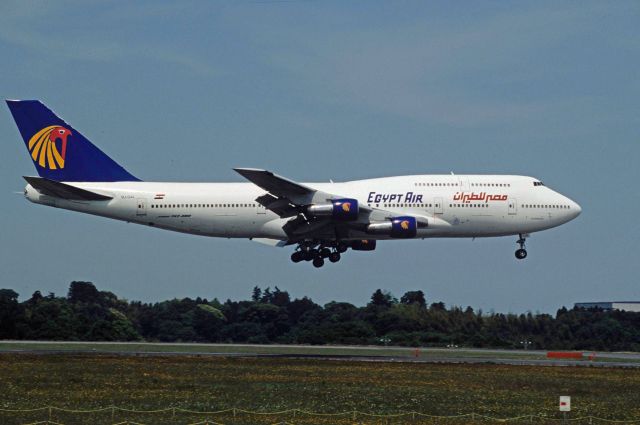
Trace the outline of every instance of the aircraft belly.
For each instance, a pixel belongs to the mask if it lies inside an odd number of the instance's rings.
[[[232,238],[244,238],[267,237],[273,238],[282,236],[284,233],[280,227],[280,233],[276,232],[269,232],[265,233],[263,230],[264,223],[262,217],[257,215],[246,216],[232,215],[222,216],[218,215],[208,222],[208,232],[212,236]]]

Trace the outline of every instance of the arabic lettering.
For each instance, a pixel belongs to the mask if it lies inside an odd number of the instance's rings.
[[[486,204],[490,201],[505,201],[509,198],[507,195],[493,194],[488,194],[485,192],[476,193],[474,192],[469,193],[461,192],[456,192],[453,197],[453,201],[461,201],[464,203],[469,203],[473,201],[484,201]]]

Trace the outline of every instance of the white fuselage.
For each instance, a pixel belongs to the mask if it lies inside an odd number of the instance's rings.
[[[399,216],[413,216],[427,219],[429,226],[418,229],[417,238],[440,237],[484,237],[523,234],[544,230],[566,223],[581,214],[580,206],[568,198],[548,188],[531,177],[503,175],[415,175],[361,180],[342,183],[304,183],[310,188],[358,200],[361,205],[385,210]],[[28,184],[24,195],[32,202],[180,232],[214,237],[288,239],[282,227],[291,218],[282,218],[258,204],[255,199],[267,192],[252,183],[178,183],[144,182],[73,183],[68,184],[114,197],[106,201],[73,201],[42,195]],[[353,238],[390,239],[384,235],[363,235]]]

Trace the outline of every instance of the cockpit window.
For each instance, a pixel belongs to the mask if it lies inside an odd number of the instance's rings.
[[[545,185],[541,182],[539,181],[535,181],[533,182],[534,186],[543,186]]]

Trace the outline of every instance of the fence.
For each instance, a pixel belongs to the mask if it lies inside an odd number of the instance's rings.
[[[294,425],[326,424],[375,425],[434,424],[442,425],[455,424],[557,424],[567,423],[572,425],[583,424],[640,424],[640,419],[611,419],[592,416],[574,417],[552,417],[545,415],[528,415],[506,418],[498,418],[476,413],[446,416],[433,415],[417,412],[403,412],[391,414],[378,414],[355,411],[332,413],[311,412],[299,409],[291,409],[271,412],[253,411],[234,408],[216,411],[202,411],[179,408],[178,407],[153,410],[135,410],[111,406],[97,409],[77,410],[49,406],[35,409],[0,409],[0,423],[4,425],[82,425],[86,424],[125,425],[151,425],[170,424],[193,425]]]

